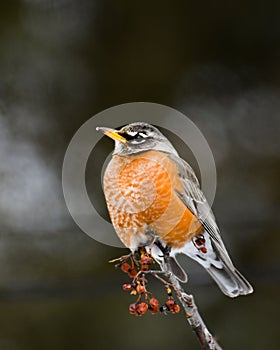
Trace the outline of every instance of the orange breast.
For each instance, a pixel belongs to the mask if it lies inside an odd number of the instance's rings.
[[[179,191],[183,189],[180,178],[177,176],[178,170],[176,165],[170,160],[166,154],[160,152],[150,151],[133,156],[125,157],[115,155],[106,170],[104,178],[104,191],[110,216],[115,229],[120,238],[126,246],[130,247],[135,245],[144,244],[146,240],[150,240],[146,233],[148,229],[158,236],[169,245],[175,247],[182,247],[184,243],[195,235],[202,231],[202,227],[197,219],[185,206],[176,194],[175,189]]]

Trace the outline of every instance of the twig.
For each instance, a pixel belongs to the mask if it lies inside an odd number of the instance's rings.
[[[141,248],[137,253],[127,255],[110,261],[111,262],[118,262],[117,266],[121,268],[123,272],[127,273],[129,277],[133,278],[132,283],[123,285],[123,289],[130,292],[133,296],[139,294],[136,303],[130,305],[129,312],[137,316],[141,316],[148,311],[149,307],[153,314],[159,312],[159,305],[158,300],[153,297],[150,299],[151,292],[147,291],[146,287],[147,281],[144,276],[149,273],[162,282],[167,290],[169,298],[165,305],[165,309],[161,310],[163,312],[170,311],[177,314],[180,310],[178,304],[174,303],[174,301],[170,287],[174,290],[185,312],[187,320],[192,329],[196,335],[201,345],[203,350],[223,350],[209,331],[200,315],[194,300],[193,296],[186,293],[178,280],[165,263],[160,264],[161,270],[153,270],[149,269],[149,265],[155,262],[150,254]],[[141,294],[145,296],[146,300],[141,303]],[[131,259],[131,265],[125,262],[127,259]],[[159,274],[163,274],[165,278],[160,277]],[[153,298],[153,306],[151,303]]]
[[[201,345],[203,350],[222,350],[221,346],[217,342],[208,329],[199,313],[198,309],[194,301],[193,296],[186,293],[179,282],[174,275],[167,272],[169,280],[175,288],[174,289],[181,304],[185,311],[187,320],[192,329],[196,335]]]

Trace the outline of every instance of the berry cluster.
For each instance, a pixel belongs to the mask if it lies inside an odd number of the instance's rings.
[[[160,311],[164,313],[166,313],[168,311],[173,312],[171,313],[175,314],[180,312],[180,306],[175,302],[173,298],[169,298],[167,302],[162,306],[161,307]]]
[[[149,309],[153,315],[159,311],[159,303],[157,299],[155,298],[150,298],[150,300],[145,302],[138,302],[131,304],[130,303],[129,310],[130,314],[136,315],[137,316],[141,316],[145,314]]]
[[[122,271],[126,273],[132,279],[131,283],[125,283],[122,287],[124,291],[129,291],[131,295],[137,295],[138,297],[135,303],[129,305],[129,313],[138,316],[142,316],[149,310],[153,314],[160,312],[165,313],[170,312],[174,314],[179,313],[180,307],[175,301],[172,295],[170,284],[163,279],[158,276],[154,273],[153,275],[159,279],[164,283],[168,296],[168,300],[161,307],[158,300],[152,296],[151,292],[147,290],[147,284],[148,282],[146,278],[147,273],[150,272],[150,265],[154,264],[154,259],[145,251],[141,251],[139,260],[136,256],[130,256],[130,265],[127,261],[127,257],[120,258],[120,263],[116,266],[120,267]]]

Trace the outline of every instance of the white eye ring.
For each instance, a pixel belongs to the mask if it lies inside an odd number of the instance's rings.
[[[139,144],[145,142],[146,140],[142,138],[143,139],[136,139],[129,141],[133,144]]]
[[[137,134],[141,136],[143,138],[147,138],[148,136],[147,134],[143,132],[133,131],[129,131],[125,132],[130,136],[133,137],[137,135]]]
[[[140,132],[139,135],[142,135],[140,136],[144,138],[148,137],[148,135],[144,133]]]
[[[126,133],[131,136],[133,137],[134,136],[139,132],[133,131],[127,131]]]

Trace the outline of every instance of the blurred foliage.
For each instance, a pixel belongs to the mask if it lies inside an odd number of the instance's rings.
[[[231,300],[223,296],[204,271],[191,262],[185,263],[191,277],[187,289],[196,296],[197,302],[210,328],[217,336],[226,349],[278,349],[277,332],[279,305],[277,301],[280,290],[279,272],[279,148],[280,72],[279,67],[280,49],[279,2],[188,2],[181,0],[170,2],[158,2],[43,0],[15,0],[2,3],[0,15],[0,150],[1,164],[0,215],[1,219],[0,262],[0,350],[63,349],[116,349],[129,348],[194,349],[198,346],[182,315],[165,317],[160,315],[135,318],[129,315],[127,309],[133,298],[120,291],[125,278],[107,263],[108,259],[121,255],[122,250],[104,246],[87,237],[73,222],[65,207],[61,186],[61,167],[66,147],[78,127],[94,114],[113,105],[134,101],[149,101],[169,105],[187,114],[198,126],[207,138],[216,160],[218,173],[218,187],[214,209],[225,240],[236,264],[257,289],[253,296]],[[182,156],[188,157],[188,151],[174,138]],[[104,211],[104,198],[99,190],[97,197]],[[107,151],[110,144],[101,143],[100,147]],[[87,181],[92,192],[90,168]],[[91,166],[101,162],[92,158]]]

